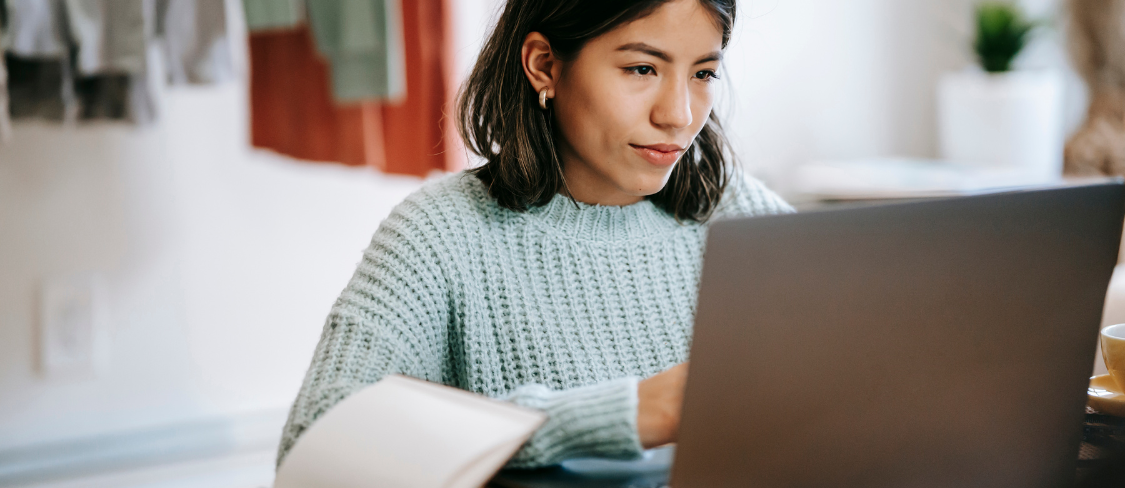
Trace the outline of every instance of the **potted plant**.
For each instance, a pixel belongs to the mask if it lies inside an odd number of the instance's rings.
[[[1038,28],[1038,23],[1027,18],[1018,6],[1010,2],[985,1],[975,7],[976,34],[972,47],[979,64],[963,71],[947,74],[940,80],[938,105],[941,157],[952,162],[1018,170],[1047,178],[1061,176],[1063,148],[1063,82],[1060,73],[1046,70],[1016,70],[1012,66]]]

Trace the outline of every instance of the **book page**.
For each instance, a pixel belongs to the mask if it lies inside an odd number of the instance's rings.
[[[457,389],[401,376],[392,375],[346,398],[317,420],[298,440],[279,469],[274,488],[339,487],[464,487],[481,486],[501,467],[546,419],[545,414]]]

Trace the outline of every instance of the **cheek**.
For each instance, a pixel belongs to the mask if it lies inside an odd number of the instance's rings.
[[[557,117],[563,134],[574,149],[585,158],[596,158],[607,151],[619,151],[627,143],[632,129],[645,122],[644,114],[640,111],[645,105],[639,94],[629,90],[629,85],[607,74],[598,80],[584,79],[571,79],[567,87],[559,92],[559,97],[567,97],[558,107]]]

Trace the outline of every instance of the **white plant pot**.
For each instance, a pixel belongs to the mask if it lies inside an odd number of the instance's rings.
[[[1062,120],[1064,89],[1062,77],[1057,73],[1049,71],[1022,71],[999,74],[990,74],[978,70],[946,74],[941,80],[939,88],[939,107],[940,152],[943,159],[951,162],[1025,171],[1046,178],[1058,178],[1062,171],[1064,139]]]

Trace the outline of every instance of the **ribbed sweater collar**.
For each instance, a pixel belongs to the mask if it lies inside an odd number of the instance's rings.
[[[574,201],[562,195],[556,194],[552,200],[544,206],[531,208],[528,212],[528,218],[544,226],[549,231],[565,237],[581,240],[599,242],[611,242],[641,239],[664,234],[683,226],[669,214],[656,206],[648,200],[625,206],[613,206],[591,205]]]

